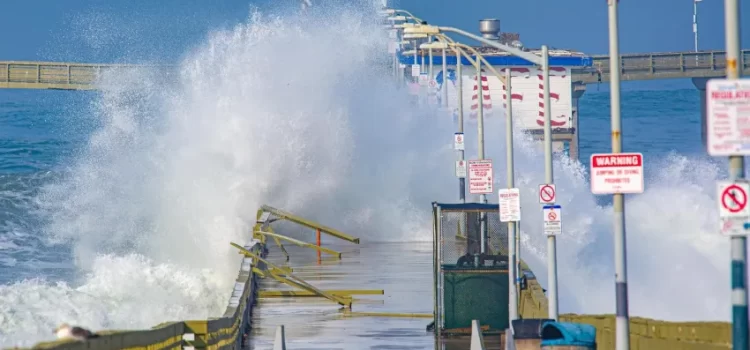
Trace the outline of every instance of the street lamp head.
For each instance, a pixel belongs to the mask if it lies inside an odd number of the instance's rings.
[[[402,23],[400,24],[395,24],[394,23],[393,28],[399,29],[408,28],[416,26],[416,24],[412,23]]]
[[[408,19],[404,16],[392,16],[387,18],[390,21],[405,21]]]
[[[440,33],[440,29],[436,26],[428,25],[418,25],[420,26],[415,26],[410,28],[406,28],[405,27],[404,32],[408,34],[416,34],[435,35]]]
[[[425,43],[420,45],[419,48],[422,49],[447,49],[448,45],[446,43],[442,42],[433,42],[431,43]]]
[[[385,16],[386,15],[391,15],[395,14],[396,10],[387,8],[380,11],[380,14]]]
[[[420,39],[427,38],[428,35],[426,34],[404,34],[403,37],[405,39]]]
[[[416,54],[416,51],[414,50],[407,50],[402,52],[402,55],[408,56]]]

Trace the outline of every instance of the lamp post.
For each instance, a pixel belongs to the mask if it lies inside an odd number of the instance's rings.
[[[507,67],[504,76],[500,75],[486,60],[483,55],[472,47],[464,44],[454,42],[449,37],[442,35],[435,36],[444,42],[433,44],[433,48],[440,48],[444,50],[448,46],[453,48],[457,58],[457,71],[459,83],[459,95],[458,99],[460,114],[459,113],[460,125],[459,132],[463,132],[462,105],[462,94],[460,89],[461,83],[461,64],[462,55],[466,57],[469,62],[476,67],[480,60],[487,66],[498,79],[506,85],[506,158],[507,184],[508,188],[514,188],[514,159],[513,136],[512,101],[511,71]],[[512,286],[509,290],[509,319],[512,320],[518,319],[518,292],[516,287],[516,280],[517,262],[519,257],[516,251],[516,223],[512,221],[508,223],[508,252],[510,265],[509,272],[509,285]],[[468,49],[477,57],[475,62],[462,48]],[[463,160],[463,151],[461,151],[461,160]],[[419,47],[425,48],[425,44]],[[462,191],[465,187],[461,186]]]
[[[551,106],[549,86],[549,63],[548,50],[546,46],[542,46],[542,57],[502,44],[481,37],[457,28],[427,25],[420,25],[403,29],[408,33],[420,33],[434,35],[446,32],[453,32],[478,41],[526,60],[542,67],[544,86],[544,138],[545,160],[545,180],[547,184],[552,184],[553,180],[551,136]],[[548,240],[549,318],[558,320],[558,305],[556,247],[556,239],[554,235],[548,235]],[[480,130],[480,160],[484,154],[484,147],[483,132]],[[483,123],[480,115],[479,129],[483,128]],[[482,102],[480,97],[479,111],[482,111]],[[484,194],[479,200],[484,203]]]
[[[698,19],[697,4],[703,0],[693,0],[693,22],[694,44],[694,50],[697,54],[698,50]]]

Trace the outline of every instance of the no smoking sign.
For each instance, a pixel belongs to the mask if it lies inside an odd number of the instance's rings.
[[[750,209],[748,206],[748,193],[750,193],[750,184],[745,182],[737,182],[724,181],[718,182],[717,195],[717,201],[719,205],[719,214],[720,218],[737,218],[750,219]]]

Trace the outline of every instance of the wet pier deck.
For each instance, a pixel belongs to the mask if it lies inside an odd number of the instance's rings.
[[[268,260],[280,266],[288,266],[294,269],[293,273],[319,289],[383,289],[384,295],[354,295],[352,312],[432,313],[433,305],[432,242],[417,243],[364,243],[360,245],[342,244],[323,246],[342,252],[342,260],[324,256],[319,265],[315,250],[284,245],[290,255],[290,261],[286,263],[284,254],[272,242],[269,246]],[[337,304],[322,298],[301,297],[263,298],[259,300],[253,314],[252,349],[271,349],[277,325],[284,324],[287,348],[296,349],[469,349],[469,337],[449,339],[442,344],[436,344],[433,333],[425,331],[432,318],[413,318],[354,316],[345,316]],[[292,289],[271,279],[262,279],[260,290],[290,290]],[[502,338],[485,336],[486,349],[501,349]]]

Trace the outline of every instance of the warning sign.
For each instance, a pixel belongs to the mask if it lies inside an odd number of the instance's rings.
[[[464,150],[465,148],[464,138],[464,134],[462,133],[455,133],[454,136],[454,149],[457,150]]]
[[[466,161],[462,160],[458,160],[455,167],[456,177],[461,178],[466,178],[467,172],[467,166]]]
[[[707,109],[706,120],[708,153],[713,156],[726,156],[737,155],[746,156],[750,155],[750,80],[710,79],[706,86]]]
[[[644,189],[643,155],[640,153],[618,153],[616,154],[592,154],[590,162],[590,176],[591,192],[594,194],[613,194],[642,193]]]
[[[555,185],[553,184],[544,184],[539,186],[539,200],[541,204],[554,203],[556,194]]]
[[[562,233],[561,206],[559,205],[549,205],[543,207],[544,225],[544,233],[547,235],[558,235]]]
[[[472,160],[468,161],[469,183],[469,189],[471,194],[488,194],[493,192],[493,176],[492,161],[488,159],[483,160]]]
[[[517,222],[521,220],[520,195],[520,190],[517,188],[506,189],[500,189],[498,193],[499,199],[500,222]]]

